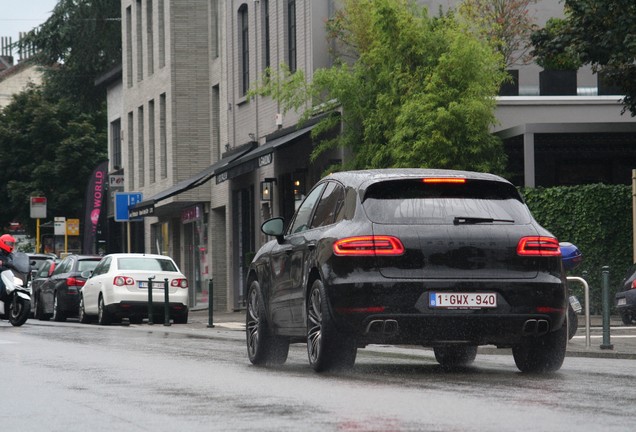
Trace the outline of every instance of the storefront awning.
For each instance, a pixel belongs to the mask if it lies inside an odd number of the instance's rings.
[[[246,145],[233,154],[222,159],[211,165],[195,175],[187,179],[178,182],[172,186],[140,202],[130,209],[131,218],[134,217],[153,216],[154,212],[154,207],[156,203],[192,189],[202,185],[214,177],[217,170],[222,168],[244,155],[255,147],[252,145]]]
[[[224,181],[252,171],[262,166],[269,165],[272,161],[272,155],[275,149],[288,145],[310,133],[317,124],[312,124],[285,135],[266,142],[264,144],[241,156],[229,163],[216,169],[214,175],[216,175],[216,182],[220,183]]]

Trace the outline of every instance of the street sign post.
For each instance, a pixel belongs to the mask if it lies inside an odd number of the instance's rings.
[[[136,204],[142,201],[143,196],[141,192],[119,192],[115,194],[115,212],[114,217],[115,221],[123,222],[127,222],[127,248],[129,253],[131,250],[131,244],[130,221],[143,221],[143,218],[130,219],[129,214],[129,210]]]
[[[114,220],[120,222],[143,221],[143,218],[129,219],[129,209],[138,203],[142,201],[143,194],[140,192],[117,192],[115,195],[115,205]]]
[[[46,218],[47,208],[47,201],[46,197],[30,197],[30,217],[36,219],[36,248],[35,252],[39,254],[40,244],[40,218]]]

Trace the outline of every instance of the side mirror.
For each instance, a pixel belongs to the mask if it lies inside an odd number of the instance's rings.
[[[87,279],[91,277],[93,272],[92,270],[86,270],[80,273],[81,277]]]
[[[271,236],[275,236],[278,242],[282,243],[284,235],[284,218],[280,217],[269,219],[261,225],[261,231],[265,234]]]

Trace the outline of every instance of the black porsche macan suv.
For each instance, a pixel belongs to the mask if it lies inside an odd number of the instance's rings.
[[[263,222],[262,232],[275,238],[261,247],[251,264],[247,278],[246,336],[249,359],[254,364],[280,364],[286,361],[290,342],[306,342],[310,365],[317,371],[353,367],[358,349],[370,344],[414,344],[432,347],[437,361],[444,366],[469,365],[475,358],[479,344],[512,349],[516,365],[521,371],[546,372],[558,370],[563,363],[567,340],[567,294],[558,241],[534,220],[514,185],[495,175],[460,171],[417,169],[388,169],[335,173],[319,181],[309,193],[287,225],[281,217]]]

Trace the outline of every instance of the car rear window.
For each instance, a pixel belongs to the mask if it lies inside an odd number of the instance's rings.
[[[100,260],[98,259],[96,260],[82,260],[78,262],[78,271],[81,272],[88,270],[94,270]]]
[[[158,271],[177,272],[177,269],[171,260],[165,259],[146,257],[131,257],[127,258],[118,258],[118,268],[121,270],[137,270]]]
[[[515,187],[502,182],[467,179],[464,183],[426,183],[421,179],[405,179],[378,182],[371,185],[366,189],[363,200],[363,206],[368,217],[372,222],[387,224],[453,224],[457,218],[474,218],[493,219],[492,223],[506,223],[525,224],[531,222],[531,216]]]

